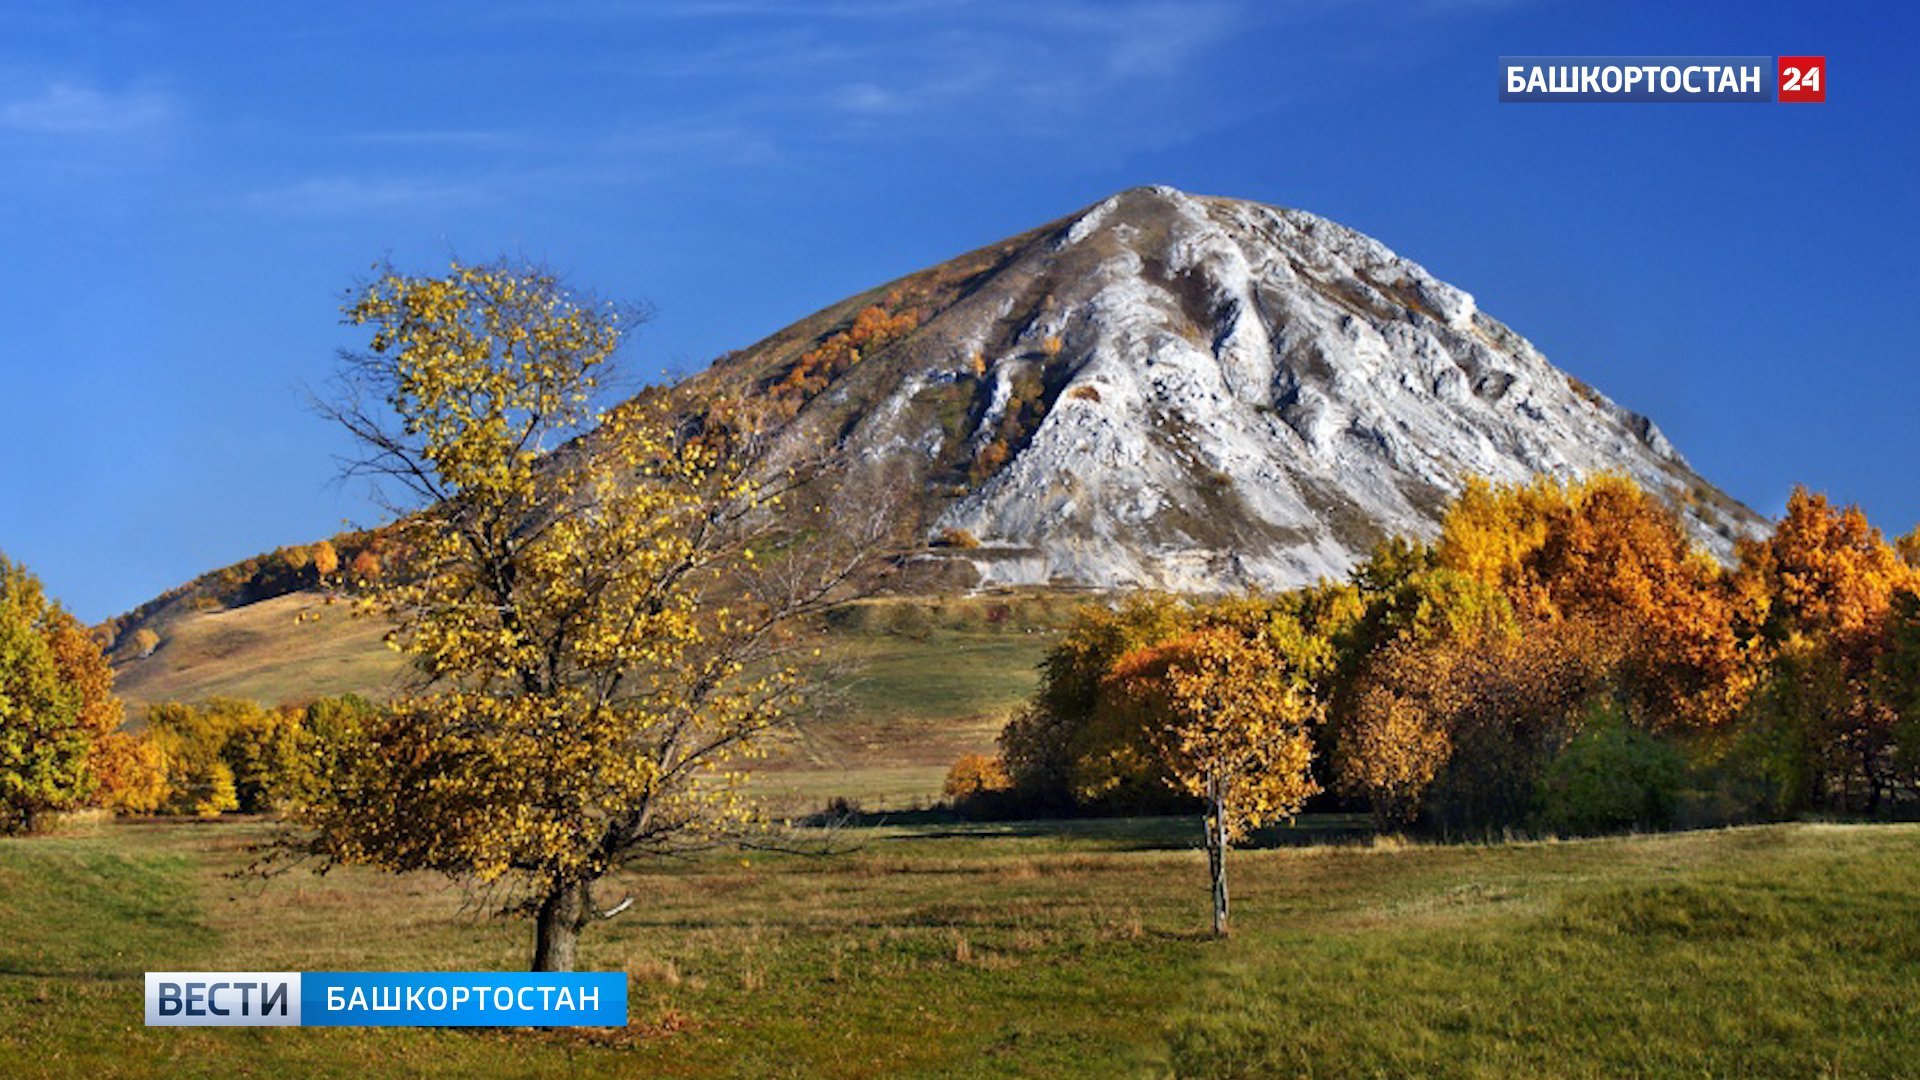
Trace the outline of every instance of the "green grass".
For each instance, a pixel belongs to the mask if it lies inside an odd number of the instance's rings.
[[[935,1076],[1058,1075],[1326,1076],[1911,1075],[1920,1066],[1920,827],[1801,825],[1576,842],[1469,846],[1307,844],[1234,853],[1235,935],[1223,943],[1205,937],[1204,870],[1189,821],[1161,820],[858,829],[838,836],[853,849],[831,857],[759,854],[699,860],[620,880],[606,895],[634,894],[632,910],[589,931],[583,966],[629,973],[633,1026],[623,1032],[144,1029],[140,1024],[140,972],[150,969],[515,969],[525,960],[525,926],[490,920],[431,879],[294,873],[265,882],[229,878],[261,824],[120,825],[83,836],[0,841],[0,1059],[8,1076],[329,1075]],[[1335,835],[1348,823],[1311,821],[1282,840]]]
[[[870,809],[906,809],[937,801],[948,767],[963,754],[990,752],[1009,712],[1031,697],[1039,682],[1038,666],[1057,637],[1056,627],[1079,599],[1053,596],[877,601],[855,605],[836,613],[816,639],[821,649],[821,669],[833,672],[822,704],[800,718],[779,752],[761,771],[758,790],[784,812],[807,813],[835,798],[851,799]]]

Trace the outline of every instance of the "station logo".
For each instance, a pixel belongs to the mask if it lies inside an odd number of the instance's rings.
[[[1817,103],[1825,101],[1826,67],[1825,56],[1693,56],[1665,57],[1590,56],[1513,56],[1500,58],[1499,100],[1503,102],[1756,102]]]

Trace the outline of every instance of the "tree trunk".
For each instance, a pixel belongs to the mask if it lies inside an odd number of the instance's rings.
[[[571,972],[575,969],[578,935],[590,918],[590,886],[584,882],[569,882],[554,886],[540,904],[537,914],[535,951],[531,970],[537,972]]]
[[[1212,890],[1213,932],[1216,937],[1227,937],[1229,908],[1225,863],[1226,841],[1223,786],[1217,777],[1209,777],[1209,811],[1207,825],[1207,846]]]

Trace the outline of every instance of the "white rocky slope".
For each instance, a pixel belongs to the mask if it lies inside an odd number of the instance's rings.
[[[980,584],[1140,585],[1191,591],[1293,586],[1347,571],[1384,534],[1432,535],[1439,507],[1471,475],[1505,481],[1619,471],[1670,499],[1701,543],[1722,559],[1760,520],[1693,474],[1656,427],[1560,372],[1524,339],[1477,309],[1474,299],[1360,233],[1304,212],[1155,188],[1128,190],[1025,242],[928,319],[911,341],[880,361],[863,362],[810,406],[875,461],[912,460],[932,495],[926,531],[967,530],[982,547],[950,554],[974,562]],[[1042,387],[1043,418],[1016,430],[1011,460],[984,478],[959,471],[989,440],[1008,437],[1002,414],[1022,384]]]

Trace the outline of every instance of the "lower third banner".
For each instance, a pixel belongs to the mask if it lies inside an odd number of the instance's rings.
[[[622,1026],[627,1022],[627,979],[621,973],[312,972],[147,972],[144,1016],[148,1026]]]

